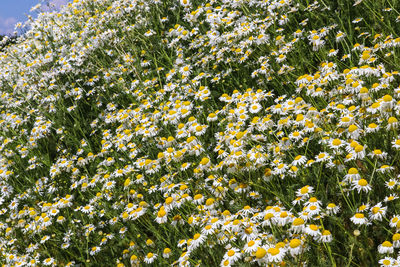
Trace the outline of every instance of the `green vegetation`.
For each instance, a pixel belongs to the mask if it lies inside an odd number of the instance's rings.
[[[399,58],[400,36],[400,2],[393,0],[373,1],[324,0],[315,1],[237,0],[207,1],[75,0],[58,12],[40,13],[25,34],[0,49],[0,263],[9,266],[27,265],[86,266],[395,266],[400,264],[400,204],[398,195],[400,187],[400,137],[398,132],[400,113]]]

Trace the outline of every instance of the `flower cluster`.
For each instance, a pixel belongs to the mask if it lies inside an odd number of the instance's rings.
[[[13,44],[4,47],[0,54],[0,262],[8,266],[72,266],[76,265],[111,266],[268,266],[272,265],[309,266],[333,265],[400,266],[400,216],[399,212],[400,160],[400,136],[398,131],[400,115],[399,53],[400,39],[394,25],[400,20],[391,1],[357,1],[352,7],[347,1],[235,0],[208,1],[190,0],[74,0],[59,11],[42,12],[37,5],[38,18],[29,22],[29,30]],[[372,28],[378,17],[381,28]],[[350,7],[344,10],[337,3]]]

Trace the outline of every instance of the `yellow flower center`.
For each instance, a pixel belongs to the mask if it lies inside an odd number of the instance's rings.
[[[251,241],[249,241],[247,245],[249,246],[247,247],[250,247],[254,245],[255,243],[254,239],[253,241],[252,239]]]
[[[361,179],[358,181],[358,185],[363,186],[367,186],[368,184],[368,183],[365,179]]]
[[[172,197],[168,197],[165,201],[166,204],[168,205],[172,203],[173,202],[173,198]]]
[[[262,258],[266,255],[267,251],[263,248],[259,247],[256,252],[255,255],[257,259],[261,259]]]
[[[332,142],[333,145],[335,146],[339,146],[341,143],[342,142],[338,139],[334,139]]]
[[[304,224],[304,220],[301,218],[297,218],[293,220],[293,225],[296,226],[303,225]]]
[[[322,233],[322,235],[326,236],[331,235],[331,232],[328,230],[324,230]]]
[[[208,206],[212,205],[214,203],[214,199],[213,198],[209,198],[208,200],[207,198],[206,205]]]
[[[301,246],[301,241],[299,239],[295,238],[296,239],[292,239],[289,244],[289,245],[291,248],[295,248],[299,246],[300,244]]]
[[[159,211],[158,212],[157,216],[160,217],[164,217],[166,215],[166,211],[163,209],[162,209]]]
[[[400,234],[399,233],[395,233],[392,238],[394,240],[392,241],[396,241],[400,240]]]
[[[357,145],[355,148],[355,152],[357,153],[363,151],[363,148],[365,148],[361,145]]]
[[[383,99],[385,102],[389,102],[392,101],[392,96],[388,95],[385,95],[383,98]]]
[[[348,132],[353,132],[359,128],[355,125],[350,125],[348,129],[350,131]]]
[[[358,174],[358,170],[355,168],[350,168],[348,172],[348,174]]]
[[[205,164],[209,163],[209,159],[207,158],[203,158],[200,163],[202,165],[207,165]]]
[[[378,207],[374,207],[373,209],[372,207],[372,212],[373,214],[377,214],[380,210],[380,208]]]
[[[268,249],[268,253],[272,255],[273,256],[277,255],[277,253],[278,255],[280,251],[279,248],[273,247],[275,248],[270,248]]]
[[[308,190],[308,186],[304,186],[306,187],[301,188],[300,192],[301,194],[305,194],[308,193],[309,189]]]
[[[392,247],[392,243],[388,241],[386,241],[382,243],[382,246],[385,247]]]

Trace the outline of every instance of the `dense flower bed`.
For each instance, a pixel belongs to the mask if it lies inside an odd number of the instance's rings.
[[[75,0],[57,12],[40,13],[37,19],[30,22],[31,29],[0,54],[0,263],[10,266],[63,265],[110,266],[174,265],[183,266],[324,266],[392,266],[400,264],[398,254],[400,245],[399,166],[400,137],[398,132],[400,112],[399,61],[399,5],[398,1],[348,0],[333,1],[247,0],[195,1],[145,0]]]

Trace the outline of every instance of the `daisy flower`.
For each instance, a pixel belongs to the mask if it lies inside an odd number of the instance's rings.
[[[367,224],[368,222],[367,218],[364,217],[366,216],[362,213],[356,213],[355,215],[350,218],[350,219],[354,224],[361,225]]]
[[[326,243],[328,243],[332,241],[333,240],[331,232],[328,230],[323,230],[320,237],[320,241]]]
[[[247,242],[243,249],[245,253],[253,254],[253,253],[257,251],[258,248],[261,243],[261,240],[259,239],[255,239],[257,240],[251,240]]]
[[[383,243],[378,246],[378,251],[380,254],[393,253],[394,251],[393,244],[389,241],[384,241]]]
[[[299,197],[307,197],[314,192],[314,188],[308,185],[305,186],[301,188],[296,191],[296,195]]]
[[[400,139],[396,139],[391,142],[391,143],[393,147],[394,148],[398,150],[399,148],[400,150]]]
[[[397,194],[390,194],[390,195],[385,197],[384,200],[384,202],[389,202],[395,200],[399,198]]]
[[[355,155],[354,153],[355,158],[362,159],[365,157],[365,147],[359,144],[360,145],[357,145],[354,149]]]
[[[167,213],[163,205],[157,213],[157,216],[155,220],[156,222],[160,224],[165,223],[166,223],[168,218],[167,217]]]
[[[331,57],[332,57],[336,56],[339,50],[332,49],[330,50],[329,51],[328,56]]]
[[[304,232],[309,235],[314,237],[318,237],[320,235],[319,228],[318,226],[314,224],[310,224],[305,227]]]
[[[382,165],[378,170],[377,168],[377,172],[382,173],[382,174],[385,173],[389,172],[394,170],[394,167],[387,165]]]
[[[367,180],[363,179],[359,179],[361,180],[353,180],[352,182],[353,186],[352,190],[357,189],[358,193],[360,193],[360,191],[368,192],[372,189],[370,185],[368,184]]]
[[[398,118],[393,117],[389,117],[387,121],[387,125],[386,130],[393,130],[398,128],[399,124],[398,120],[396,119]]]
[[[153,263],[156,258],[157,258],[157,254],[156,254],[149,252],[144,259],[144,262],[148,264],[149,264]]]
[[[343,40],[346,36],[347,35],[343,32],[339,31],[336,35],[336,42],[339,42]]]
[[[384,95],[382,99],[383,101],[381,103],[381,111],[384,112],[388,110],[391,110],[393,107],[395,103],[395,101],[394,101],[392,96],[390,95],[385,95],[385,97]]]
[[[95,246],[91,248],[89,254],[92,255],[92,256],[97,254],[101,249],[100,247],[96,246]]]
[[[50,265],[54,265],[55,261],[54,258],[53,258],[49,257],[51,258],[46,258],[43,262],[44,265],[46,266]]]
[[[267,249],[268,257],[268,261],[271,262],[281,262],[283,259],[287,250],[284,247],[284,244],[282,244],[283,246],[279,245],[279,242],[275,247],[271,247]]]
[[[232,264],[232,262],[228,259],[223,259],[221,262],[220,267],[230,267]]]
[[[196,233],[193,238],[192,240],[188,246],[188,251],[191,251],[197,248],[202,244],[203,244],[206,239],[206,236],[199,233]]]
[[[327,162],[331,157],[328,153],[324,152],[320,152],[316,157],[315,163],[316,162]]]
[[[395,248],[399,248],[400,246],[400,233],[396,233],[392,236],[393,246]]]
[[[267,254],[267,250],[263,247],[258,247],[256,251],[256,252],[253,253],[254,257],[255,255],[256,261],[258,261],[260,263],[266,262],[268,260],[264,258]]]
[[[344,144],[342,140],[338,139],[335,139],[331,140],[329,144],[328,144],[330,148],[336,150],[344,146]]]
[[[255,102],[256,103],[252,103],[249,108],[249,112],[253,114],[255,114],[259,112],[262,108],[262,107],[259,103]]]
[[[318,48],[321,48],[325,43],[324,39],[323,41],[322,38],[318,35],[312,35],[308,38],[310,39],[310,43],[311,43],[313,47],[313,51],[316,51],[320,49]]]
[[[238,260],[242,257],[242,253],[240,253],[240,250],[236,248],[232,248],[228,250],[223,257],[222,261],[229,260],[230,263],[232,264]]]
[[[300,233],[304,231],[305,227],[305,220],[302,218],[295,218],[292,223],[291,230],[295,233]]]
[[[355,168],[351,168],[347,171],[349,172],[344,176],[344,181],[349,182],[358,181],[361,177],[357,169]]]
[[[392,258],[390,257],[386,257],[384,258],[378,261],[380,262],[377,262],[382,266],[380,267],[389,266],[394,266],[395,260]]]
[[[297,155],[294,159],[294,162],[293,160],[292,165],[297,166],[302,165],[306,163],[307,159],[305,156],[301,155]]]
[[[379,203],[372,207],[371,207],[369,215],[371,220],[376,220],[381,221],[382,219],[386,214],[387,207],[382,207],[382,205],[383,204]]]
[[[377,132],[380,128],[379,125],[378,125],[375,123],[370,123],[367,128],[366,131],[366,133],[373,133]]]
[[[387,155],[387,153],[385,152],[383,152],[379,149],[375,149],[367,155],[371,156],[369,157],[381,159],[386,159]]]
[[[356,24],[362,21],[364,19],[362,18],[357,18],[353,20],[352,23]]]
[[[292,257],[295,257],[301,253],[302,253],[303,249],[303,243],[300,239],[296,238],[290,240],[288,248],[290,253]]]
[[[163,258],[169,258],[171,254],[172,250],[169,248],[165,248],[163,251]]]

